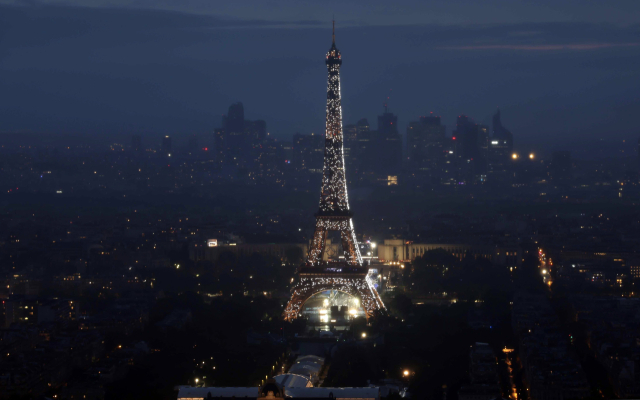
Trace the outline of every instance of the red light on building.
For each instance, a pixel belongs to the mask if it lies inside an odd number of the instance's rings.
[[[456,137],[454,136],[453,135],[452,140],[456,140]]]

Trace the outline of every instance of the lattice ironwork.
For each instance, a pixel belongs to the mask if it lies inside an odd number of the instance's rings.
[[[367,276],[367,268],[363,268],[363,261],[357,243],[349,204],[346,184],[343,142],[340,76],[341,55],[335,44],[335,28],[332,46],[326,56],[326,62],[328,73],[325,146],[322,185],[318,212],[316,216],[316,227],[305,266],[306,272],[300,272],[300,280],[294,288],[292,297],[285,311],[285,319],[297,318],[304,303],[314,294],[327,290],[338,290],[359,298],[367,316],[384,306],[376,290]],[[328,231],[339,231],[345,262],[328,263],[323,259]],[[334,267],[327,266],[332,263]]]
[[[377,310],[384,309],[384,305],[372,283],[366,274],[346,274],[301,274],[300,278],[293,291],[291,299],[288,304],[284,314],[286,320],[291,320],[299,317],[304,303],[315,294],[330,290],[336,290],[358,298],[368,318]]]

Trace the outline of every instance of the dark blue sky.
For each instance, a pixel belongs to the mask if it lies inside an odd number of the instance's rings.
[[[74,1],[0,1],[0,132],[66,132],[99,134],[144,133],[172,134],[212,132],[230,103],[243,100],[247,119],[265,119],[272,135],[285,138],[296,132],[323,132],[326,85],[324,54],[330,46],[330,20],[334,12],[337,20],[337,44],[343,55],[342,86],[345,124],[366,116],[373,125],[386,96],[391,92],[390,109],[399,115],[402,131],[410,120],[434,110],[448,127],[454,126],[456,116],[463,113],[487,124],[497,105],[502,109],[503,122],[514,134],[517,146],[534,144],[537,149],[565,148],[570,141],[590,142],[599,139],[637,141],[640,131],[636,116],[640,111],[640,2],[636,1],[551,1],[328,1],[213,1],[209,0],[157,1],[90,0]]]

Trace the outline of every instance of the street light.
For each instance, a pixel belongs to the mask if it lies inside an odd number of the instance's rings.
[[[408,377],[410,375],[410,371],[405,369],[403,372],[403,375],[404,377]]]
[[[371,242],[370,245],[372,249],[375,249],[377,245],[375,242]]]
[[[512,159],[516,160],[519,157],[517,153],[513,153],[512,155]]]
[[[366,332],[362,332],[361,336],[363,339],[367,337],[367,333]]]
[[[529,157],[532,161],[535,157],[534,153],[530,153],[529,156]]]

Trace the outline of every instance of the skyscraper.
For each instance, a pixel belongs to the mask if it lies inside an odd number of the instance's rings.
[[[240,133],[244,133],[244,110],[242,102],[238,102],[229,106],[227,115],[223,117],[223,126],[227,132],[231,132]]]
[[[493,117],[493,133],[488,145],[488,177],[489,181],[504,181],[512,175],[512,169],[513,137],[510,131],[503,126],[501,122],[501,116],[499,108]]]
[[[373,171],[377,178],[377,180],[386,184],[387,177],[391,175],[398,176],[402,163],[402,138],[398,131],[398,116],[388,111],[386,103],[383,115],[378,116],[378,127],[377,131],[371,134],[370,151],[369,155],[365,160],[365,171]]]
[[[509,151],[512,151],[513,147],[513,137],[510,131],[503,126],[501,122],[501,114],[498,108],[493,117],[493,139],[501,140],[505,140],[509,147]]]
[[[461,115],[457,117],[456,126],[456,130],[452,133],[455,140],[455,147],[454,149],[456,162],[457,174],[456,178],[458,182],[470,183],[475,182],[477,173],[475,164],[479,153],[478,137],[479,139],[478,126],[473,119],[465,115]]]
[[[418,121],[411,122],[407,128],[406,133],[407,147],[408,167],[410,174],[420,182],[428,178],[436,178],[439,174],[439,170],[442,166],[446,128],[441,122],[440,117],[431,113],[427,116],[421,116]]]
[[[293,170],[297,172],[320,173],[322,172],[322,166],[324,143],[322,135],[311,134],[307,135],[296,133],[293,138],[293,143],[291,164],[293,165]]]
[[[254,120],[256,121],[245,120],[244,108],[242,102],[237,102],[230,106],[227,114],[223,116],[222,123],[222,127],[215,130],[215,150],[219,162],[230,165],[251,170],[258,168],[260,153],[260,149],[267,137],[266,121],[262,120]]]

